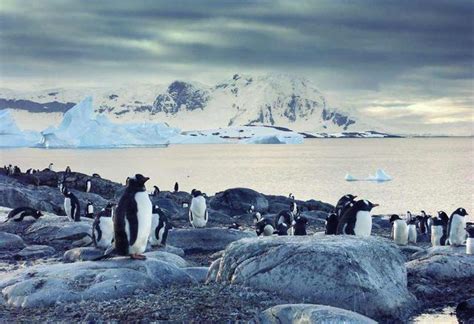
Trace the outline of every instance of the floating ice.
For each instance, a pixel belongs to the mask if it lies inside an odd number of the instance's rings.
[[[345,179],[347,181],[372,181],[383,182],[392,180],[392,179],[385,171],[381,169],[377,169],[375,175],[368,175],[370,176],[364,179],[356,178],[350,174],[348,173],[346,174]]]
[[[348,181],[356,181],[358,180],[351,175],[352,174],[347,173],[345,177],[345,180]]]
[[[8,108],[0,111],[0,147],[22,147],[29,146],[33,145],[39,141],[41,137],[38,132],[30,131],[21,131],[18,127]]]
[[[241,143],[250,144],[299,144],[303,143],[303,136],[298,134],[299,135],[292,135],[288,136],[276,135],[258,136],[249,138],[242,141]]]

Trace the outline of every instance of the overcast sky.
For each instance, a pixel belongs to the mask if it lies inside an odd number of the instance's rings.
[[[221,1],[178,1],[64,1],[16,1],[2,0],[0,4],[0,79],[2,87],[72,86],[79,83],[97,85],[140,82],[164,83],[177,79],[194,80],[209,84],[230,77],[235,73],[251,73],[284,72],[307,77],[315,81],[333,106],[351,107],[368,116],[379,117],[396,125],[406,126],[421,125],[428,131],[472,134],[474,118],[473,80],[474,46],[474,1],[418,1],[414,0],[374,1]]]

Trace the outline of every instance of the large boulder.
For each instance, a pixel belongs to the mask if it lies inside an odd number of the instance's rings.
[[[13,256],[17,259],[35,259],[49,257],[55,254],[56,252],[54,248],[46,245],[31,245],[26,247],[16,254]]]
[[[169,231],[167,242],[172,245],[183,249],[186,253],[209,252],[213,252],[225,249],[228,244],[243,238],[256,237],[255,232],[250,232],[231,229],[217,228],[200,228],[198,229],[173,229]]]
[[[118,258],[111,260],[94,262],[90,261],[74,263],[47,265],[38,265],[3,275],[0,281],[0,288],[3,296],[8,304],[17,307],[42,307],[54,305],[58,302],[78,302],[82,300],[95,300],[100,301],[126,297],[138,290],[149,290],[158,289],[172,285],[188,285],[197,282],[183,270],[171,264],[151,258],[143,261],[138,261],[127,258]]]
[[[145,254],[148,258],[152,258],[172,264],[180,268],[184,268],[189,266],[187,261],[185,260],[181,257],[175,254],[170,253],[162,251],[152,251],[150,252],[146,252]]]
[[[212,209],[220,211],[231,216],[243,214],[248,211],[251,205],[255,206],[255,211],[262,212],[267,212],[269,207],[268,201],[265,196],[251,189],[245,188],[232,188],[218,193],[210,199],[210,205]]]
[[[22,238],[17,235],[9,233],[1,232],[0,233],[0,251],[10,252],[15,251],[21,250],[22,249],[26,246]]]
[[[73,248],[66,251],[63,256],[63,262],[67,262],[90,261],[95,259],[103,255],[104,255],[104,251],[100,249],[93,247],[79,247],[77,248]]]
[[[367,317],[354,312],[339,308],[324,305],[302,304],[287,304],[285,305],[278,305],[270,308],[261,313],[255,320],[255,323],[264,324],[292,324],[315,323],[337,323],[360,324],[373,324],[378,323]]]
[[[290,297],[300,301],[340,307],[380,320],[406,319],[417,302],[407,289],[407,275],[403,257],[396,245],[385,239],[374,237],[363,238],[352,236],[307,236],[305,237],[272,237],[245,239],[230,244],[225,251],[217,276],[217,281],[244,285],[274,292],[286,297]]]

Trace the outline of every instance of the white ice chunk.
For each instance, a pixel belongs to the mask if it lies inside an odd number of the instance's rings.
[[[381,169],[377,169],[376,174],[374,175],[370,175],[367,180],[378,181],[389,181],[393,179],[385,172],[385,171]]]
[[[38,132],[30,131],[23,131],[19,129],[13,117],[8,109],[3,109],[5,110],[0,110],[0,147],[24,147],[31,146],[38,142],[41,137]]]

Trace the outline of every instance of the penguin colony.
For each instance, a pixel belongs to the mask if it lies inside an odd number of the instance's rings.
[[[172,226],[165,212],[157,205],[152,206],[150,196],[159,196],[161,192],[157,186],[153,186],[153,192],[149,195],[144,184],[150,179],[140,174],[126,178],[126,189],[117,205],[111,201],[104,209],[95,214],[92,201],[87,201],[84,217],[93,218],[92,235],[94,246],[106,249],[104,256],[98,259],[106,258],[116,255],[127,255],[134,259],[142,260],[148,244],[155,246],[165,246],[168,234]],[[395,214],[390,217],[391,237],[397,245],[416,244],[420,238],[428,238],[433,246],[453,245],[457,246],[466,244],[466,253],[474,254],[474,223],[466,223],[467,210],[458,207],[449,217],[444,211],[438,211],[436,216],[427,215],[425,211],[421,211],[419,216],[407,211],[405,219]],[[366,200],[356,200],[357,196],[348,194],[339,199],[333,211],[326,218],[326,235],[341,235],[370,236],[372,228],[372,209],[379,205]],[[301,214],[294,195],[290,193],[288,207],[282,210],[274,217],[267,216],[256,210],[255,205],[249,205],[247,213],[252,214],[253,222],[258,236],[302,236],[307,234],[308,219]],[[189,208],[188,212],[190,225],[194,228],[206,227],[209,219],[205,194],[194,188],[191,192],[191,201],[182,201],[183,208]],[[81,218],[81,210],[78,198],[65,184],[65,176],[58,181],[58,188],[64,196],[64,211],[70,221],[79,222]],[[36,220],[43,215],[40,211],[29,207],[20,207],[12,210],[8,215],[6,221],[20,221],[30,218]],[[4,172],[10,176],[23,174],[18,166],[4,166]],[[91,193],[92,181],[90,177],[86,181],[84,192]],[[243,230],[239,224],[234,223],[228,229]],[[173,194],[180,194],[178,182],[173,187]],[[34,174],[40,170],[28,169],[25,174]],[[52,163],[42,171],[54,171]],[[72,172],[69,166],[65,169],[65,175]],[[91,178],[100,178],[99,174],[94,174]]]

